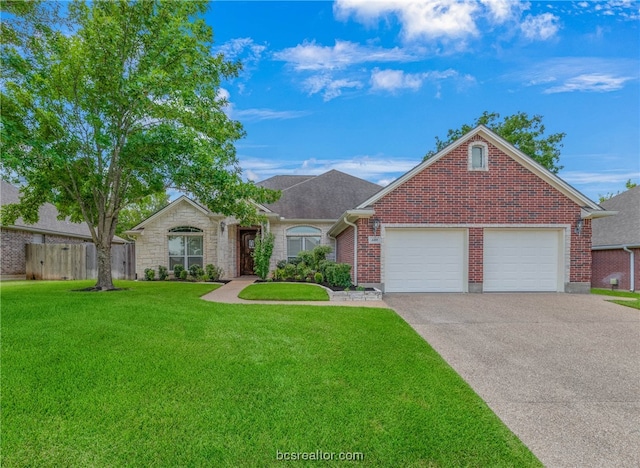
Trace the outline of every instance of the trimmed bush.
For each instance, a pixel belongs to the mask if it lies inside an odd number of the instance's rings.
[[[163,281],[167,279],[169,275],[168,270],[165,266],[159,265],[158,268],[158,276],[160,281]]]
[[[147,268],[144,270],[145,280],[150,281],[156,280],[155,279],[155,270],[151,268]]]
[[[184,266],[180,264],[176,264],[173,269],[174,275],[174,276],[176,279],[181,278],[181,272],[184,271]]]
[[[350,273],[351,269],[351,265],[344,263],[333,263],[325,267],[326,273],[326,279],[329,285],[333,287],[341,287],[346,288],[351,286],[352,282],[351,274]]]
[[[324,281],[324,277],[322,273],[318,272],[316,272],[314,276],[314,279],[316,283],[320,284]]]
[[[188,273],[183,267],[181,271],[180,270],[179,278],[182,280],[186,280],[188,276]]]
[[[207,264],[205,267],[206,275],[210,281],[217,281],[221,279],[221,278],[224,274],[224,270],[220,267],[218,267],[212,264]]]

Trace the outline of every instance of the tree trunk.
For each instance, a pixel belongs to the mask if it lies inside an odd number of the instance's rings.
[[[111,242],[99,243],[96,245],[97,253],[98,279],[95,288],[97,290],[111,290],[115,289],[112,278],[111,259]]]

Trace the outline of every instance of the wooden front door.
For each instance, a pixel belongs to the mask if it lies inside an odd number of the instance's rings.
[[[254,275],[254,261],[252,256],[255,246],[255,240],[257,233],[256,229],[249,231],[240,231],[240,275]]]

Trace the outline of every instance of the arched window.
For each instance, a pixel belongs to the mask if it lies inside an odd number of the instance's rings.
[[[183,266],[187,269],[194,264],[204,267],[203,248],[203,230],[192,226],[179,226],[169,230],[168,242],[169,260],[169,269],[172,270],[178,264]]]
[[[320,245],[321,235],[321,230],[317,228],[309,226],[298,226],[287,229],[286,233],[287,241],[287,258],[290,260],[296,257],[300,251],[308,251],[313,250],[316,246]]]
[[[482,142],[473,142],[469,145],[468,156],[468,169],[474,171],[486,171],[488,168],[488,147],[486,143]]]

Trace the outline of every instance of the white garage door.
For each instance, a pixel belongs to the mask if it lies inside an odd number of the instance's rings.
[[[385,292],[464,292],[464,260],[465,230],[401,229],[386,229],[384,242],[385,250],[384,264]]]
[[[484,230],[484,275],[483,290],[487,292],[514,291],[560,291],[558,280],[560,253],[559,245],[560,231],[556,230],[510,229],[506,230]]]

